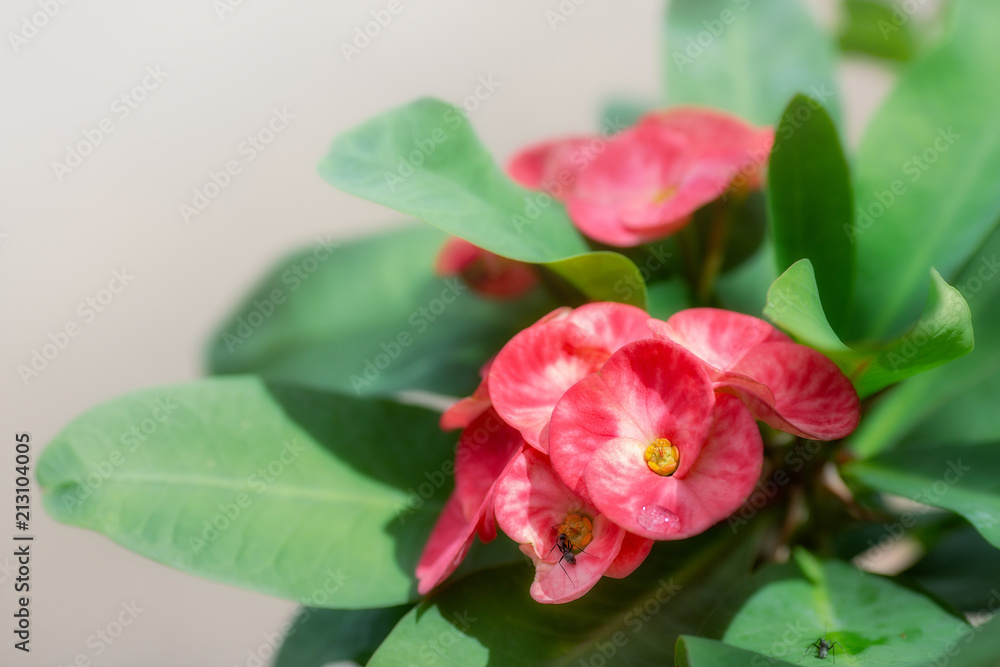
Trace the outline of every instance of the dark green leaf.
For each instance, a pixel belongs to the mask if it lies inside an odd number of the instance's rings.
[[[362,400],[300,388],[267,384],[253,376],[214,379],[133,393],[98,406],[70,423],[43,452],[38,471],[45,507],[58,521],[99,531],[129,549],[180,570],[319,607],[360,608],[393,606],[415,599],[414,566],[450,488],[454,435],[440,433],[435,412],[373,399]]]
[[[396,624],[410,609],[409,604],[385,609],[340,610],[303,607],[298,612],[288,632],[274,663],[274,667],[322,667],[334,661],[352,661],[363,665]]]
[[[401,211],[500,255],[525,262],[542,263],[560,262],[551,267],[592,300],[619,300],[604,281],[591,281],[588,273],[598,261],[604,273],[622,278],[639,276],[636,267],[623,256],[609,252],[597,260],[579,257],[589,249],[568,218],[562,205],[545,192],[532,192],[515,185],[498,167],[478,139],[460,109],[433,99],[425,98],[383,114],[336,138],[319,167],[320,174],[330,183],[347,192]],[[637,290],[632,303],[644,308],[644,291]]]
[[[332,247],[321,261],[316,260],[316,248],[297,254],[278,265],[220,330],[209,348],[209,368],[214,373],[256,373],[273,379],[362,395],[384,394],[412,388],[453,395],[469,394],[479,381],[478,370],[485,360],[497,352],[511,336],[557,305],[539,290],[515,301],[492,301],[478,297],[458,279],[434,276],[434,258],[446,236],[434,229],[418,226]]]
[[[735,581],[747,574],[752,558],[751,539],[738,544],[726,528],[703,536],[679,542],[658,543],[645,563],[629,577],[620,580],[604,579],[580,600],[560,605],[536,604],[527,594],[533,574],[529,567],[519,566],[483,571],[457,581],[435,593],[402,619],[370,661],[372,667],[416,661],[421,664],[468,667],[480,665],[579,665],[603,659],[608,664],[670,664],[674,643],[679,634],[701,632],[701,625]]]
[[[914,580],[927,590],[963,612],[977,612],[985,608],[994,597],[998,598],[994,606],[1000,603],[1000,551],[985,540],[974,528],[964,523],[959,529],[950,531],[930,544],[927,552],[915,565],[904,572],[905,576]],[[888,532],[881,526],[882,535]]]
[[[845,331],[851,313],[856,267],[854,246],[843,228],[853,228],[853,198],[847,164],[832,120],[819,102],[798,94],[787,106],[779,123],[768,169],[768,204],[778,272],[782,272],[800,259],[809,259],[812,263],[824,308],[834,330]]]
[[[958,0],[950,5],[953,12],[949,35],[936,49],[913,61],[866,130],[857,156],[854,189],[857,201],[855,229],[858,255],[858,286],[854,335],[859,338],[877,338],[894,334],[915,316],[927,287],[927,269],[934,266],[946,280],[953,281],[976,248],[990,235],[1000,214],[1000,192],[995,183],[1000,167],[1000,96],[1000,58],[996,57],[996,40],[1000,30],[1000,4],[992,0]]]
[[[666,16],[666,42],[662,67],[667,77],[667,99],[672,104],[698,104],[727,110],[758,124],[775,124],[788,100],[797,93],[806,93],[829,108],[836,119],[838,115],[834,98],[836,49],[831,36],[817,27],[800,2],[761,2],[722,0],[672,0]]]
[[[1000,443],[976,445],[952,445],[945,443],[909,444],[880,454],[868,460],[851,463],[843,468],[844,475],[877,490],[909,498],[923,504],[950,510],[962,515],[993,545],[1000,548]]]
[[[912,57],[916,49],[915,41],[910,23],[911,15],[881,3],[869,0],[846,0],[843,5],[846,14],[840,30],[839,41],[841,49],[846,52],[857,52],[895,61],[906,61]]]
[[[762,585],[736,615],[723,637],[726,643],[777,658],[806,665],[826,665],[833,656],[839,664],[873,666],[882,665],[918,665],[943,651],[954,637],[957,628],[968,627],[963,621],[947,613],[931,600],[880,577],[862,572],[848,564],[835,561],[820,562],[801,549],[795,553],[797,566],[769,566],[754,576]],[[839,642],[836,652],[824,659],[817,657],[817,649],[809,645],[821,638]]]
[[[997,657],[1000,653],[1000,617],[995,617],[974,628],[963,629],[956,637],[947,651],[947,663],[943,655],[935,664],[946,664],[950,667],[995,667],[997,663]],[[982,613],[995,613],[997,608],[1000,604],[1000,595],[995,595],[991,600],[991,607],[981,610]]]

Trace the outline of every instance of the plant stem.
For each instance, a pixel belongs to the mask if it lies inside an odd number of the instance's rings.
[[[696,297],[700,304],[709,304],[713,294],[715,280],[722,266],[725,255],[725,244],[728,233],[729,224],[733,213],[741,203],[741,200],[730,203],[719,200],[714,204],[714,214],[710,224],[706,248],[696,286]]]

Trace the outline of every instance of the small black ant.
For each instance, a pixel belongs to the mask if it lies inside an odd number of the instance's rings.
[[[829,641],[825,638],[821,637],[808,646],[798,661],[799,663],[803,659],[808,652],[810,648],[815,648],[817,653],[817,658],[824,659],[830,654],[833,658],[833,663],[836,664],[836,660],[835,656],[836,646],[839,646],[842,652],[845,652],[843,647],[838,641]]]
[[[556,541],[546,556],[546,559],[552,550],[558,548],[561,555],[557,562],[566,575],[572,582],[572,578],[562,564],[563,559],[572,565],[576,564],[577,554],[573,552],[575,548],[579,548],[580,553],[587,553],[586,551],[572,544],[565,533],[559,532]],[[558,531],[558,526],[554,526],[553,529]]]

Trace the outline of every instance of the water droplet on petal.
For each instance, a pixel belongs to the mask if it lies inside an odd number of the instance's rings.
[[[643,506],[638,513],[637,520],[640,526],[651,532],[662,534],[668,534],[680,531],[680,520],[678,516],[666,508],[656,505]]]

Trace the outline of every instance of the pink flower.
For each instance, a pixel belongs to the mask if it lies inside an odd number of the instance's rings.
[[[671,341],[648,339],[630,343],[615,353],[601,369],[570,388],[554,408],[549,433],[551,463],[564,484],[589,500],[601,514],[631,533],[653,539],[680,539],[699,534],[740,507],[759,479],[763,457],[762,440],[754,418],[736,397],[715,393],[704,365],[692,354]]]
[[[597,370],[619,348],[629,342],[653,335],[648,326],[649,316],[645,311],[632,306],[615,303],[591,303],[572,310],[568,308],[557,309],[511,339],[498,354],[489,372],[489,393],[494,407],[504,421],[519,430],[527,443],[545,452],[547,448],[543,431],[548,423],[553,408],[566,390],[578,381]]]
[[[504,532],[521,545],[521,549],[534,563],[537,572],[529,593],[536,601],[546,603],[563,603],[579,598],[594,586],[602,576],[623,577],[631,573],[647,556],[653,542],[628,534],[559,481],[544,454],[527,447],[516,456],[497,486],[495,504],[497,521]]]
[[[471,421],[461,435],[456,453],[455,470],[455,488],[433,529],[416,568],[419,593],[426,594],[449,576],[461,563],[468,551],[477,532],[484,543],[497,536],[493,502],[496,483],[514,457],[525,445],[517,432],[502,422],[493,410],[487,410]]]
[[[715,388],[738,395],[757,418],[772,427],[809,439],[832,440],[846,437],[857,427],[860,413],[859,398],[849,379],[824,355],[808,347],[796,344],[768,323],[748,315],[712,308],[698,308],[680,311],[665,322],[653,320],[649,323],[657,335],[678,342],[703,361]]]
[[[607,141],[576,138],[540,144],[515,155],[507,167],[512,178],[527,188],[543,189],[564,202],[571,219],[586,236],[619,247],[633,246],[672,234],[686,225],[694,211],[721,196],[736,180],[753,189],[760,186],[760,168],[773,146],[773,131],[769,128],[756,128],[731,115],[705,108],[681,107],[646,115],[634,126]]]
[[[453,236],[443,246],[437,258],[436,273],[442,276],[450,276],[459,275],[472,290],[481,295],[498,299],[517,298],[537,285],[537,277],[534,270],[530,265],[503,257],[478,247],[463,239]]]

